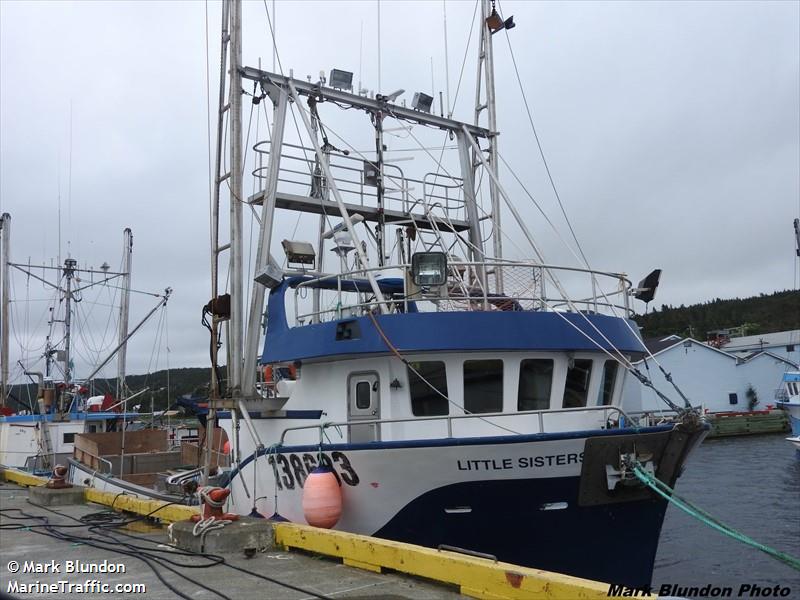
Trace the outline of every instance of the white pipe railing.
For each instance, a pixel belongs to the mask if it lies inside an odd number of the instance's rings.
[[[568,413],[607,412],[611,411],[616,413],[628,422],[633,422],[626,412],[618,406],[604,406],[554,409],[546,409],[531,411],[522,411],[511,413],[488,413],[418,417],[331,422],[320,424],[298,426],[285,428],[281,435],[279,444],[283,446],[287,433],[297,431],[319,429],[320,433],[319,440],[321,445],[324,441],[324,430],[331,427],[343,427],[373,425],[376,431],[379,426],[387,424],[399,423],[441,421],[446,421],[447,429],[447,438],[453,438],[452,425],[453,420],[474,419],[482,420],[537,415],[539,431],[533,433],[546,433],[544,425],[544,418],[548,415]],[[530,435],[514,432],[509,432],[510,435]],[[608,420],[607,414],[603,419]]]
[[[597,313],[607,309],[610,313],[620,312],[627,317],[631,315],[628,298],[632,284],[624,274],[600,271],[583,268],[540,264],[532,262],[487,260],[482,262],[449,262],[450,286],[446,294],[422,293],[411,293],[408,287],[410,264],[400,264],[356,270],[345,273],[320,275],[296,285],[294,308],[296,323],[305,322],[308,318],[317,323],[325,314],[336,320],[346,311],[356,314],[361,314],[380,305],[392,312],[397,310],[400,303],[407,312],[409,302],[434,304],[436,311],[448,310],[447,306],[454,306],[449,310],[464,310],[459,306],[469,303],[468,310],[489,309],[505,301],[521,305],[523,309],[550,311],[564,309],[569,312],[575,306],[585,306],[587,311]],[[403,279],[402,299],[393,299],[345,302],[344,294],[357,291],[343,289],[343,281],[362,278],[368,274],[373,276],[380,274],[399,276]],[[540,287],[537,291],[533,274],[534,269],[540,271],[549,270],[584,274],[590,277],[586,283],[591,287],[592,295],[575,300],[568,300],[560,296],[548,297]],[[336,281],[336,289],[326,290],[335,293],[334,307],[308,312],[301,312],[300,307],[303,291],[326,281]],[[507,289],[505,294],[497,294],[481,285],[479,278],[469,275],[482,269],[488,272],[506,270]],[[598,293],[596,283],[598,277],[612,278],[618,282],[617,291],[604,294]],[[514,269],[532,269],[519,292],[512,292],[514,279],[510,274]],[[622,295],[624,304],[614,304],[610,298]]]

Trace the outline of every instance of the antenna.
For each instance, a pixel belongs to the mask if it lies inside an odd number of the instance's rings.
[[[68,230],[72,231],[71,212],[71,200],[72,178],[72,160],[73,138],[73,108],[72,99],[70,99],[70,109],[69,132],[69,146],[68,169]],[[68,258],[71,254],[71,241],[68,237],[67,243],[68,251],[67,250]]]
[[[378,40],[377,49],[377,54],[378,64],[377,68],[378,82],[377,89],[380,90],[381,88],[381,11],[380,0],[377,0],[377,36]]]
[[[358,83],[358,94],[361,95],[362,91],[362,75],[363,53],[363,18],[360,23],[360,31],[359,54],[359,60]]]

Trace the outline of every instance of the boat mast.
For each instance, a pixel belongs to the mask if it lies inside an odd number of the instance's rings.
[[[9,273],[10,229],[11,219],[10,214],[4,212],[0,218],[0,240],[3,244],[0,248],[0,292],[1,296],[0,321],[0,407],[4,406],[8,391],[9,367]]]
[[[382,110],[378,110],[372,114],[374,121],[375,135],[377,177],[377,186],[376,193],[378,213],[378,221],[375,227],[375,235],[378,258],[378,265],[382,267],[385,263],[385,224],[384,201],[385,190],[384,179],[384,157],[383,124],[384,114]]]
[[[273,104],[273,122],[270,139],[269,160],[262,195],[262,209],[258,242],[253,276],[259,275],[268,265],[276,264],[270,253],[276,196],[281,158],[281,149],[283,141],[288,102],[288,94],[274,86],[270,86],[266,91]],[[242,376],[242,396],[251,397],[255,395],[255,387],[259,340],[264,310],[265,288],[261,285],[252,285],[248,320],[245,324],[244,369]]]
[[[124,342],[127,340],[128,334],[130,293],[133,241],[132,233],[130,228],[126,228],[123,235],[124,239],[123,247],[122,276],[122,288],[120,306],[118,340],[120,347],[118,358],[117,395],[118,398],[123,398],[126,392],[125,388],[126,368],[126,354],[127,346]]]
[[[242,179],[243,174],[242,153],[242,80],[239,70],[242,60],[241,21],[241,0],[233,0],[230,12],[231,25],[230,32],[230,83],[229,92],[231,137],[230,142],[230,258],[231,314],[228,326],[228,384],[229,396],[236,397],[241,393],[242,355],[243,347],[243,243],[241,234],[243,223],[242,202],[244,202]]]
[[[474,124],[479,125],[481,113],[486,109],[487,113],[488,128],[491,133],[489,140],[489,167],[494,175],[490,182],[491,215],[493,224],[493,232],[492,236],[494,259],[502,260],[502,248],[500,195],[495,180],[498,175],[498,160],[497,129],[493,56],[492,33],[487,23],[488,18],[494,9],[494,0],[481,0],[481,20],[476,91]],[[495,272],[497,294],[503,292],[502,269],[497,268]],[[473,166],[480,162],[477,156],[473,155]],[[482,101],[482,83],[485,90],[485,100]]]
[[[64,382],[66,386],[70,386],[72,374],[70,353],[71,347],[71,315],[72,285],[77,265],[77,260],[73,258],[67,258],[64,263],[65,290],[64,288],[65,308],[64,325],[65,329],[64,346]]]

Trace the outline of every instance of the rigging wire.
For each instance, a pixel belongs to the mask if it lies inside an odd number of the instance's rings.
[[[531,110],[519,71],[508,30],[504,31],[516,78],[526,111],[527,117],[552,189],[563,216],[582,259],[583,264],[591,271],[591,266],[578,239],[560,196],[547,160],[533,119]],[[562,237],[555,226],[518,177],[504,158],[500,157],[502,161],[512,174],[524,191],[547,221],[558,237],[577,259],[578,258],[571,246]],[[608,298],[599,283],[597,282],[599,288],[604,297],[608,302]],[[643,343],[642,345],[651,358],[656,359]],[[610,306],[614,312],[615,316],[619,316],[614,309],[609,301]]]
[[[447,29],[447,21],[446,0],[442,0],[443,16],[443,33],[445,64],[445,87],[446,91],[447,115],[451,114],[450,105],[449,71],[448,44]]]
[[[642,374],[633,364],[584,313],[577,308],[569,297],[556,275],[549,269],[544,269],[550,278],[574,313],[582,317],[589,325],[618,355],[615,359],[645,385],[652,388],[661,399],[666,401],[669,406],[680,413],[680,409],[653,385],[651,380]],[[684,400],[687,409],[691,409],[691,404],[672,379],[670,375],[656,359],[656,363],[667,380]],[[552,311],[580,332],[599,348],[608,353],[597,340],[591,337],[576,326],[559,311],[550,307]],[[543,255],[529,238],[530,244],[542,264],[546,264]],[[410,136],[419,146],[424,146],[409,129]],[[652,354],[646,347],[637,334],[634,335],[638,339],[645,350],[653,358]],[[628,328],[633,329],[628,320],[622,318]],[[389,108],[389,113],[396,118]],[[432,158],[432,154],[426,153]],[[450,176],[446,169],[445,173]]]
[[[504,28],[505,35],[516,77],[525,107],[529,122],[544,166],[550,183],[559,206],[577,247],[587,268],[591,268],[584,252],[574,230],[571,222],[567,215],[566,211],[557,188],[548,163],[546,159],[540,139],[534,123],[531,110],[524,89],[509,35],[508,30]],[[499,0],[497,5],[500,6]]]

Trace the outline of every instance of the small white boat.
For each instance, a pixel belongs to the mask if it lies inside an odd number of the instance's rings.
[[[786,439],[796,447],[800,452],[800,371],[790,371],[783,374],[782,385],[778,406],[788,412],[792,435]]]

